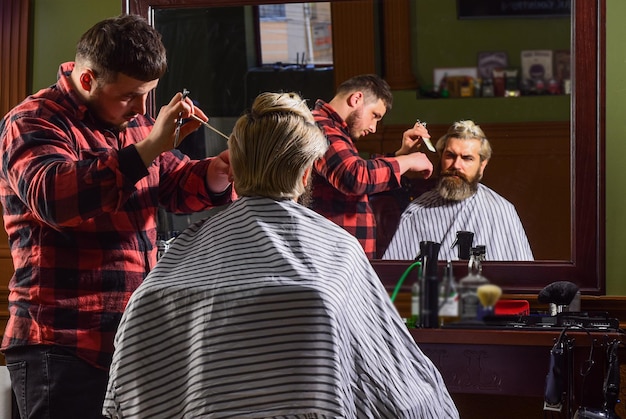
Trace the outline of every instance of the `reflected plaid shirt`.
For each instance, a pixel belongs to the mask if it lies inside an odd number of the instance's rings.
[[[346,123],[329,104],[318,99],[313,113],[318,124],[324,131],[329,142],[329,147],[325,155],[315,163],[312,183],[313,187],[313,198],[311,208],[342,227],[358,239],[370,259],[375,257],[376,249],[376,221],[367,195],[386,191],[400,187],[400,167],[395,158],[381,157],[362,159],[351,137]]]

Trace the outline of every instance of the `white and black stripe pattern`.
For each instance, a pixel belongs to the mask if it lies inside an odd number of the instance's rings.
[[[264,198],[241,198],[221,213],[182,232],[129,302],[115,338],[116,347],[103,412],[110,417],[129,418],[394,418],[455,418],[459,416],[438,371],[413,341],[356,239],[325,218],[291,201],[278,202]]]
[[[439,260],[458,260],[458,248],[451,248],[455,240],[457,231],[470,231],[474,233],[473,245],[486,245],[486,260],[509,261],[525,261],[534,259],[524,228],[513,205],[501,196],[483,184],[479,184],[478,192],[464,201],[453,201],[445,200],[435,191],[429,191],[410,203],[402,215],[396,232],[384,254],[383,259],[413,260],[419,253],[419,242],[424,241],[433,241],[441,244],[439,255]]]

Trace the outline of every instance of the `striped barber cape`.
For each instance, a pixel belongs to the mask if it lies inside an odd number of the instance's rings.
[[[479,184],[477,192],[466,200],[454,201],[443,199],[436,190],[426,192],[410,203],[401,216],[397,229],[384,254],[382,259],[414,260],[420,252],[419,244],[423,241],[433,241],[440,244],[439,260],[459,260],[458,249],[455,245],[458,230],[474,232],[473,245],[486,245],[486,260],[505,261],[533,261],[534,257],[522,223],[513,204],[483,184]]]
[[[189,227],[177,239],[129,301],[115,338],[115,351],[102,414],[114,418],[406,418],[458,418],[458,413],[439,373],[414,342],[356,239],[338,226],[295,202],[245,196],[217,215]]]

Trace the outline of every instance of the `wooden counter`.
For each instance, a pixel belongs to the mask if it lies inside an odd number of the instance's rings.
[[[410,329],[412,335],[422,350],[438,367],[455,401],[463,419],[480,418],[501,419],[528,418],[544,418],[543,403],[546,379],[550,361],[550,351],[559,337],[561,329],[544,330],[452,329],[419,329]],[[565,338],[571,339],[572,351],[572,386],[566,397],[561,412],[546,411],[546,418],[571,418],[579,406],[601,408],[604,400],[603,387],[606,368],[606,351],[608,343],[616,339],[623,339],[623,335],[615,332],[594,331],[589,333],[572,329],[566,331]],[[581,375],[581,368],[587,365],[593,343],[592,359],[594,363],[586,376]],[[625,417],[622,403],[618,405],[618,415]],[[623,355],[619,357],[622,363],[626,360]]]

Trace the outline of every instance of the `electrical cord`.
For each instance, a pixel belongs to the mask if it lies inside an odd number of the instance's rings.
[[[396,297],[400,290],[403,283],[410,272],[417,266],[419,266],[420,270],[418,272],[418,277],[422,276],[421,275],[421,261],[417,261],[413,263],[412,263],[404,272],[399,279],[392,293],[391,297],[391,301],[394,302]]]

